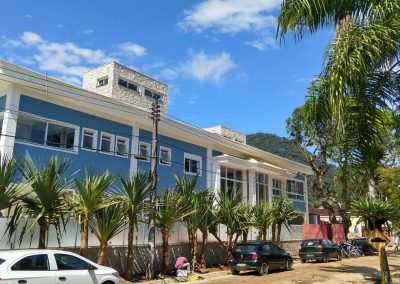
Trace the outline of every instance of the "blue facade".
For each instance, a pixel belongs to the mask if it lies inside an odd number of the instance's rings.
[[[114,174],[123,175],[129,174],[130,162],[130,155],[123,157],[104,154],[97,151],[94,152],[79,148],[77,153],[71,153],[48,147],[25,144],[15,142],[14,152],[17,157],[23,157],[27,156],[31,158],[35,161],[46,163],[50,157],[56,155],[62,158],[68,158],[71,162],[69,169],[69,173],[79,172],[75,175],[79,178],[83,177],[85,168],[92,172],[103,172],[107,170]],[[80,127],[79,134],[75,141],[75,145],[81,145],[82,129],[84,127],[93,129],[98,131],[99,135],[97,141],[98,145],[97,149],[99,149],[100,139],[100,132],[103,131],[112,134],[129,138],[129,150],[132,142],[132,127],[130,126],[84,113],[57,105],[36,99],[27,96],[21,95],[19,110],[24,112],[42,117],[46,119],[50,119],[66,123],[74,124]]]
[[[160,189],[164,189],[174,185],[175,183],[174,175],[180,176],[184,175],[184,153],[200,156],[202,160],[201,162],[202,166],[201,173],[198,178],[197,185],[197,189],[206,187],[207,169],[207,149],[199,146],[161,135],[158,136],[158,154],[160,147],[163,147],[171,149],[171,166],[159,164],[157,169],[159,178],[158,187]],[[139,130],[139,140],[142,142],[151,143],[151,132],[141,129]],[[138,160],[138,167],[146,170],[150,170],[150,163],[145,161]]]

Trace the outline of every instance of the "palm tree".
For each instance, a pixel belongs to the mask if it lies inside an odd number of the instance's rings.
[[[208,192],[207,196],[202,200],[199,211],[202,212],[202,217],[199,224],[199,229],[202,233],[202,243],[200,255],[199,260],[199,268],[206,268],[205,254],[207,250],[208,235],[212,227],[215,226],[214,221],[213,211],[214,199],[214,195],[212,194],[207,190]]]
[[[121,197],[123,203],[124,203],[127,210],[128,224],[128,243],[127,266],[127,271],[126,276],[129,281],[132,278],[133,270],[133,239],[134,231],[137,230],[138,224],[138,215],[146,210],[146,206],[145,201],[149,196],[151,189],[151,176],[149,173],[139,170],[138,170],[133,177],[120,177],[121,184],[121,188],[119,192],[119,197]]]
[[[80,253],[83,257],[88,257],[88,236],[89,220],[92,214],[98,210],[110,205],[114,202],[107,197],[107,191],[114,181],[114,178],[110,176],[108,171],[100,175],[98,174],[90,175],[86,169],[84,181],[75,180],[76,190],[73,196],[71,206],[72,211],[74,211],[79,223],[81,227],[80,234],[81,232]]]
[[[18,203],[26,189],[23,183],[16,183],[15,181],[18,169],[16,159],[13,157],[10,158],[4,155],[0,162],[0,211],[5,209],[10,208],[17,203]]]
[[[281,231],[283,225],[290,231],[291,226],[290,221],[300,217],[304,217],[304,213],[297,208],[292,201],[285,197],[281,197],[273,199],[272,212],[272,226],[276,228],[276,236],[277,237],[273,236],[273,240],[275,240],[278,244],[280,243]]]
[[[126,207],[121,203],[115,203],[117,204],[110,205],[94,212],[94,218],[89,221],[89,225],[94,234],[97,238],[100,244],[100,246],[97,259],[97,263],[101,265],[105,264],[106,255],[107,251],[108,241],[117,235],[122,232],[125,227],[126,223]]]
[[[176,189],[178,193],[185,199],[190,206],[195,212],[182,219],[187,228],[189,241],[191,248],[191,266],[194,271],[198,271],[198,245],[197,232],[199,229],[204,217],[206,212],[201,210],[204,201],[209,193],[207,189],[204,189],[197,191],[195,189],[198,177],[199,176],[195,176],[191,178],[185,176],[181,177],[175,176],[176,184]]]
[[[260,239],[265,240],[266,240],[266,235],[268,228],[272,225],[273,219],[273,209],[269,202],[262,202],[254,206],[252,210],[253,220],[254,227],[259,230],[259,235]]]
[[[163,273],[166,274],[167,272],[169,261],[168,247],[169,233],[171,228],[176,222],[180,221],[185,217],[189,215],[194,213],[195,211],[190,205],[185,198],[181,195],[174,188],[164,191],[163,195],[159,199],[158,209],[155,215],[155,222],[156,226],[161,230],[162,238],[162,252],[163,258],[162,265]]]
[[[66,216],[68,209],[66,198],[67,191],[70,187],[71,180],[69,176],[64,178],[69,165],[69,161],[65,159],[60,161],[57,157],[52,157],[49,162],[45,167],[39,167],[31,160],[24,160],[21,164],[21,173],[25,180],[30,182],[31,192],[21,198],[24,209],[29,216],[34,216],[33,223],[29,224],[26,218],[21,234],[20,239],[21,242],[25,233],[29,230],[33,235],[35,226],[39,224],[39,241],[38,248],[43,250],[46,246],[46,238],[48,231],[50,225],[54,225],[56,229],[59,246],[61,242],[61,224],[65,230],[65,225],[67,220]]]

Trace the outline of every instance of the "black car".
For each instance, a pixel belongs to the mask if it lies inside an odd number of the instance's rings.
[[[232,274],[236,275],[240,273],[240,271],[257,271],[259,275],[263,275],[268,274],[269,269],[282,269],[291,270],[293,266],[293,260],[289,253],[275,245],[270,241],[250,241],[237,243],[232,252],[233,258],[229,262],[230,267]]]
[[[366,238],[362,238],[358,239],[353,239],[351,242],[351,244],[356,246],[362,251],[364,255],[370,255],[377,251],[375,249],[375,248],[371,246],[368,242]]]
[[[328,262],[330,258],[335,258],[340,261],[342,258],[341,252],[338,246],[328,239],[307,239],[302,242],[300,247],[299,254],[302,263],[304,263],[308,260],[313,260],[322,261],[326,263]]]

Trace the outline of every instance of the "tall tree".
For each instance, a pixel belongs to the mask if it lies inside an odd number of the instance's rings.
[[[139,170],[137,170],[133,177],[120,177],[121,184],[121,188],[118,195],[122,198],[122,202],[124,203],[127,210],[128,224],[128,243],[127,266],[126,278],[129,280],[132,279],[133,273],[133,267],[134,263],[133,254],[133,239],[134,233],[138,228],[138,222],[140,219],[141,212],[142,213],[149,209],[145,201],[150,197],[151,183],[151,178],[150,173]]]
[[[56,157],[52,157],[46,166],[41,166],[37,163],[31,160],[24,160],[21,164],[21,173],[25,180],[30,182],[31,192],[21,199],[25,212],[29,215],[34,217],[33,221],[29,224],[29,220],[25,219],[20,238],[20,242],[27,231],[29,231],[33,234],[36,225],[39,225],[39,239],[38,248],[43,249],[46,247],[46,239],[50,224],[56,227],[57,237],[60,246],[62,229],[64,228],[67,221],[68,206],[66,199],[66,194],[71,184],[71,178],[65,175],[69,165],[68,160],[60,160]]]
[[[81,235],[80,250],[80,254],[85,257],[88,257],[88,237],[89,221],[92,216],[92,214],[98,210],[108,206],[113,203],[112,199],[107,195],[107,191],[113,183],[115,179],[110,175],[108,171],[100,175],[96,174],[91,175],[86,169],[84,181],[82,181],[75,179],[76,190],[74,193],[71,204],[72,211],[75,212],[76,217],[81,227],[80,231]]]
[[[273,208],[270,203],[266,202],[262,202],[254,206],[252,211],[254,228],[255,227],[259,232],[259,237],[262,241],[267,239],[267,232],[268,228],[272,225],[273,221]]]

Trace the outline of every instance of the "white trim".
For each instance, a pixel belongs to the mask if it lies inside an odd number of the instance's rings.
[[[115,135],[112,134],[107,132],[101,132],[100,137],[100,143],[99,152],[103,154],[110,155],[114,155],[115,136]],[[105,152],[101,150],[102,146],[102,142],[103,136],[109,136],[110,138],[110,151]]]
[[[115,156],[120,157],[126,158],[129,157],[129,138],[117,135],[115,138],[115,146],[114,150],[115,152]],[[118,149],[117,151],[118,145],[118,139],[123,140],[125,142],[126,148],[127,153],[125,154],[118,154]]]
[[[147,158],[140,161],[145,162],[150,162],[151,152],[151,144],[146,142],[140,141],[139,140],[138,152],[136,153],[142,157],[144,156],[141,156],[140,147],[142,145],[146,145],[148,150],[148,155],[145,157]]]
[[[202,175],[202,170],[203,172],[202,163],[202,157],[200,156],[185,152],[184,154],[183,165],[183,170],[184,174],[193,175],[203,176]],[[185,168],[186,166],[185,160],[188,159],[200,162],[199,163],[199,167],[197,168],[198,172],[199,173],[187,172]]]
[[[136,172],[137,172],[138,168],[138,162],[134,155],[134,154],[138,153],[139,132],[139,128],[137,124],[133,123],[132,126],[132,135],[131,143],[130,168],[130,172],[129,170],[130,177],[133,177]]]
[[[86,151],[97,152],[98,144],[98,131],[96,130],[84,127],[82,127],[82,131],[80,147],[81,149]],[[85,131],[89,131],[93,133],[92,149],[85,148],[83,147],[84,133]]]
[[[172,152],[171,148],[163,147],[161,145],[159,153],[159,164],[165,166],[171,166],[172,164]],[[162,163],[161,160],[161,154],[162,150],[167,150],[169,153],[169,163]]]

